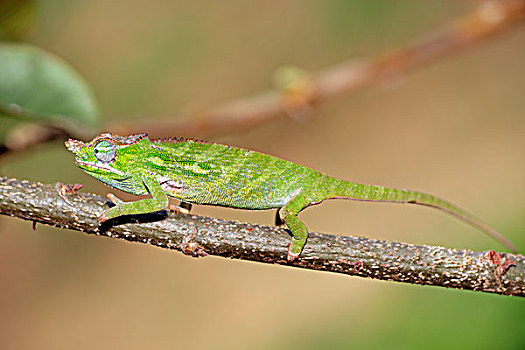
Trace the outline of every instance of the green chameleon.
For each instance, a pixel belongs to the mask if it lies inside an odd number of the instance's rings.
[[[192,203],[255,210],[278,208],[278,221],[285,224],[293,235],[288,250],[287,259],[291,262],[299,256],[305,245],[308,237],[308,230],[297,215],[304,209],[328,199],[347,199],[365,201],[418,204],[441,209],[465,221],[487,233],[514,252],[514,246],[496,231],[467,212],[444,200],[428,194],[408,190],[360,184],[337,179],[309,168],[265,154],[226,145],[181,139],[148,140],[147,134],[130,135],[125,137],[106,133],[98,136],[88,143],[71,139],[65,142],[66,147],[76,155],[75,161],[78,166],[92,176],[112,187],[136,195],[150,194],[152,198],[129,202],[123,202],[114,196],[110,197],[117,205],[103,212],[99,218],[100,223],[122,215],[150,213],[168,208],[168,196],[178,199],[189,210]]]

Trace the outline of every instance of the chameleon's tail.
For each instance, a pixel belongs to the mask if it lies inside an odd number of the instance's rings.
[[[449,202],[438,197],[429,194],[403,189],[397,189],[380,186],[366,185],[339,180],[337,180],[333,185],[331,193],[336,195],[330,195],[330,198],[341,198],[355,200],[384,202],[417,204],[437,208],[455,216],[481,230],[502,244],[515,254],[517,252],[516,247],[502,235],[494,229],[468,212]]]

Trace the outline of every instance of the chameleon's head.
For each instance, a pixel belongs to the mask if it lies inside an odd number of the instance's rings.
[[[67,148],[76,155],[75,163],[82,169],[98,179],[107,183],[112,181],[110,180],[124,179],[130,176],[133,169],[133,163],[141,156],[136,154],[141,151],[135,145],[143,139],[147,138],[147,134],[141,134],[126,136],[126,137],[105,133],[94,138],[91,142],[87,143],[78,140],[70,139],[64,143]]]

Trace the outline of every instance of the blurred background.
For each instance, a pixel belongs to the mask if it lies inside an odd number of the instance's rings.
[[[335,348],[407,349],[412,348],[525,349],[525,302],[518,298],[381,281],[212,257],[193,259],[176,252],[44,226],[0,216],[0,349],[186,348],[205,349],[302,349]],[[287,63],[314,71],[351,58],[366,59],[416,41],[476,7],[477,1],[431,1],[327,0],[323,1],[166,1],[46,0],[34,7],[36,23],[26,40],[64,58],[88,80],[101,104],[103,122],[170,119],[182,112],[204,109],[272,87],[273,72]],[[525,117],[525,27],[512,29],[461,54],[447,57],[403,77],[329,100],[305,118],[280,120],[249,130],[211,137],[207,139],[253,149],[295,161],[337,177],[354,181],[420,190],[442,196],[484,218],[525,252]],[[300,214],[311,231],[324,232],[476,250],[503,249],[482,233],[442,213],[419,207],[331,200]],[[84,183],[86,191],[103,195],[110,190],[75,167],[71,153],[58,141],[1,161],[0,175],[43,182]],[[252,212],[206,207],[193,207],[196,214],[272,225],[275,212]],[[122,198],[133,199],[111,189]]]

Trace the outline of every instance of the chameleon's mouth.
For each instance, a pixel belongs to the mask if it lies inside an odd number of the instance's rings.
[[[127,175],[126,174],[112,167],[105,163],[100,163],[85,161],[79,160],[80,159],[75,159],[75,163],[80,166],[89,170],[89,168],[93,168],[103,170],[108,172],[114,174],[125,177]]]

